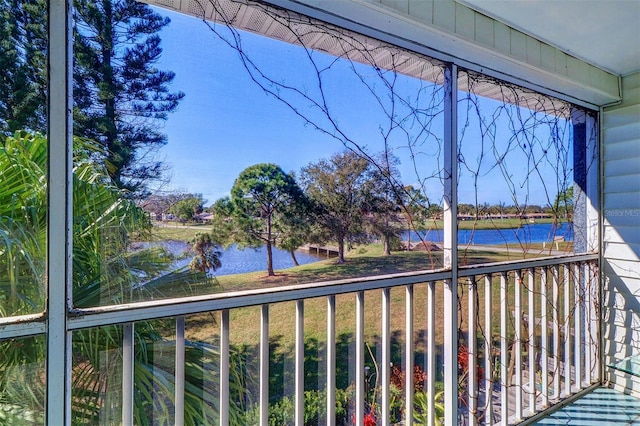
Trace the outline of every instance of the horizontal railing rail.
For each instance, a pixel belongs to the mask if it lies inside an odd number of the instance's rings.
[[[115,324],[212,311],[253,306],[269,303],[289,301],[372,290],[451,279],[451,271],[446,269],[438,269],[359,278],[354,278],[322,282],[223,293],[122,304],[71,310],[69,318],[69,329],[73,330]],[[501,262],[481,265],[459,266],[458,277],[464,277],[494,273],[506,270],[513,270],[562,264],[568,261],[577,262],[598,260],[598,254],[584,254],[557,256],[524,260]]]

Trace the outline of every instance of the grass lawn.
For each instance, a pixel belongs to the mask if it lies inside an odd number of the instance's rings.
[[[164,297],[176,297],[215,292],[228,292],[260,288],[317,282],[439,268],[442,264],[442,252],[395,252],[390,256],[382,256],[381,245],[372,244],[357,247],[346,255],[346,264],[337,265],[334,258],[277,271],[275,277],[268,277],[264,271],[216,277],[217,287],[207,283],[196,283],[155,289]],[[293,360],[295,327],[295,302],[273,303],[269,306],[270,340],[273,375],[284,381],[290,379]],[[340,386],[348,386],[354,361],[355,323],[355,294],[336,296],[336,346],[338,353]],[[231,322],[230,341],[235,348],[244,348],[245,358],[251,363],[259,359],[260,306],[232,310],[230,314]],[[326,348],[327,302],[325,297],[304,301],[306,355],[320,359]],[[405,287],[391,289],[390,323],[392,338],[392,358],[395,363],[402,362],[405,328]],[[375,357],[380,351],[382,299],[381,290],[365,292],[365,341],[372,349]],[[219,312],[213,312],[188,316],[186,335],[188,339],[216,344],[219,339]],[[414,285],[414,311],[413,320],[416,343],[416,359],[424,358],[427,327],[427,283]],[[523,254],[514,247],[513,252],[465,251],[463,260],[467,263],[486,263],[513,260],[516,251],[521,259]],[[489,327],[492,340],[499,334],[500,304],[500,277],[494,275],[490,291],[493,297],[492,322]],[[437,288],[435,335],[439,352],[442,347],[445,330],[443,305],[444,284],[439,282]],[[157,238],[187,240],[200,231],[199,227],[180,228],[165,227],[156,229]],[[468,328],[468,285],[462,279],[458,286],[459,304],[459,325],[464,334]],[[484,321],[484,287],[483,281],[478,286],[478,318],[481,325]],[[304,369],[310,371],[308,380],[319,382],[321,363]],[[509,281],[509,315],[512,316],[514,280]],[[532,252],[538,252],[541,247],[531,247]],[[257,364],[248,368],[255,372]],[[514,322],[511,317],[509,323],[512,329]]]

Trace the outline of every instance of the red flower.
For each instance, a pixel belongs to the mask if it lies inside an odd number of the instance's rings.
[[[374,416],[372,416],[374,415],[370,413],[364,416],[364,426],[376,426],[376,421]]]

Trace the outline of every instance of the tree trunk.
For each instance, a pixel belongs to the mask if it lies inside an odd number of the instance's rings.
[[[266,241],[267,257],[267,268],[268,276],[274,276],[275,274],[273,268],[272,240],[271,239],[271,216],[267,216],[267,237]]]
[[[295,266],[299,266],[299,262],[298,262],[296,257],[295,254],[295,250],[293,249],[289,249],[289,252],[291,256],[293,262]]]
[[[382,239],[383,245],[383,256],[387,256],[391,255],[391,238],[387,235],[383,235]]]
[[[345,246],[344,242],[344,238],[339,238],[338,241],[338,258],[337,263],[341,264],[344,263],[345,263],[344,254],[344,250]]]

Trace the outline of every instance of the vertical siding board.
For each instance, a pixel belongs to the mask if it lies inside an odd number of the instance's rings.
[[[462,5],[456,4],[456,13],[455,20],[456,30],[456,34],[469,40],[475,40],[475,12],[468,8]]]
[[[555,68],[555,72],[560,75],[564,76],[568,76],[568,71],[567,66],[568,68],[567,59],[567,55],[563,52],[557,49],[555,51],[555,61],[556,63]]]
[[[479,13],[475,13],[475,40],[480,44],[486,47],[493,48],[494,44],[494,28],[493,21],[489,18]]]
[[[537,40],[527,36],[526,45],[526,54],[527,62],[535,66],[540,67],[541,65],[541,49],[542,43]]]
[[[541,59],[540,66],[544,69],[550,71],[555,71],[556,65],[556,49],[546,44],[542,43],[541,46]]]
[[[448,31],[455,34],[455,11],[456,5],[453,0],[438,0],[433,3],[433,23],[435,26]]]
[[[420,1],[409,1],[409,15],[424,24],[430,25],[433,24],[433,16],[434,0],[422,0]]]
[[[401,12],[405,14],[409,14],[409,0],[382,0],[382,4],[391,8],[397,11]]]
[[[498,21],[494,21],[494,48],[499,52],[507,55],[511,55],[511,31],[508,26]]]
[[[511,35],[511,56],[515,58],[526,62],[527,56],[527,36],[519,31],[513,29],[510,31]]]

